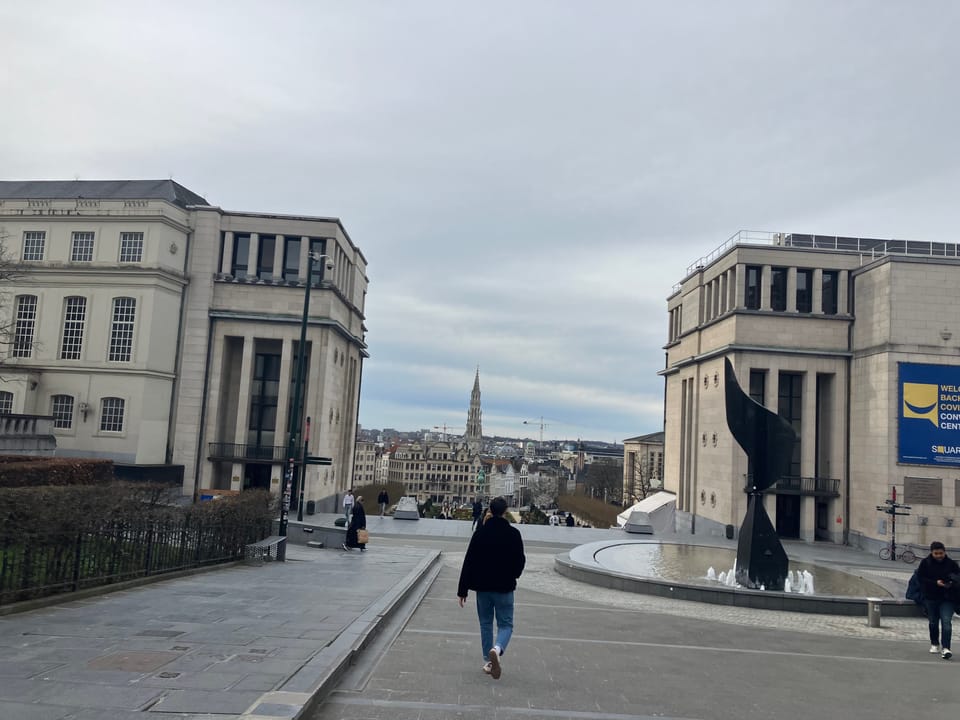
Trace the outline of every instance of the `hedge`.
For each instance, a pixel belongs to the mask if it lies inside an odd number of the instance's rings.
[[[50,457],[2,456],[0,460],[0,488],[24,488],[44,486],[86,486],[110,484],[114,479],[113,464],[112,460]]]

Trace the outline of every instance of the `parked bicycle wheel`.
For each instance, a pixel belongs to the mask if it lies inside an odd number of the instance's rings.
[[[916,559],[916,555],[912,551],[908,549],[903,552],[901,558],[904,562],[909,563],[914,563]]]
[[[889,560],[891,555],[890,547],[884,547],[879,551],[879,555],[880,559],[885,560]]]

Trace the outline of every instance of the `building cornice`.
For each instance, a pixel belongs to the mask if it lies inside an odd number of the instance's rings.
[[[724,357],[727,353],[741,352],[812,357],[826,357],[846,359],[853,357],[854,353],[847,350],[822,350],[794,348],[771,346],[761,346],[730,344],[707,352],[685,358],[664,369],[657,372],[657,374],[664,377],[675,374],[684,368],[693,365],[719,357]]]
[[[302,319],[298,317],[261,313],[240,312],[227,310],[215,310],[211,309],[208,316],[212,319],[227,320],[239,322],[247,322],[292,325],[300,326]],[[331,329],[351,343],[358,347],[362,356],[368,358],[367,346],[363,339],[354,335],[347,328],[337,321],[329,318],[308,318],[308,326]]]

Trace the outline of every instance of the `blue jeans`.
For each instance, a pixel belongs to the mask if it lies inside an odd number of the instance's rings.
[[[924,603],[928,614],[930,638],[931,645],[940,645],[944,648],[951,648],[952,632],[952,617],[955,611],[955,604],[949,600],[926,599]]]
[[[489,652],[495,644],[499,646],[502,654],[506,649],[512,635],[513,627],[514,601],[514,592],[503,592],[477,591],[477,609],[481,633],[481,639],[484,661],[488,659]],[[493,629],[494,617],[496,616],[497,630],[496,644],[493,639]]]

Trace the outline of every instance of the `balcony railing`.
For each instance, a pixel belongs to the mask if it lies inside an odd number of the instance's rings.
[[[802,477],[790,476],[781,478],[771,487],[769,492],[775,494],[828,497],[840,497],[840,480],[832,478],[812,477]],[[744,490],[748,492],[752,484],[748,476]]]
[[[286,446],[263,446],[239,443],[209,443],[209,460],[214,461],[230,460],[237,461],[268,461],[274,463],[282,463],[286,461],[288,452]]]

